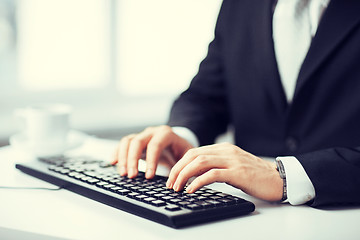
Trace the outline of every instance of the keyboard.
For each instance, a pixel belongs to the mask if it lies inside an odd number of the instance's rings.
[[[158,223],[174,228],[181,228],[213,221],[241,216],[253,212],[255,208],[254,204],[236,196],[217,191],[207,187],[203,187],[194,193],[189,194],[184,191],[177,192],[165,186],[167,178],[162,176],[156,176],[152,179],[146,179],[144,172],[139,172],[138,176],[132,179],[121,176],[117,173],[116,168],[107,162],[89,157],[79,156],[53,156],[55,157],[40,158],[35,161],[27,163],[16,164],[16,168],[27,174],[46,181],[81,195],[99,202]]]

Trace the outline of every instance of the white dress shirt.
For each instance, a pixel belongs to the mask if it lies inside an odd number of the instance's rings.
[[[312,200],[315,196],[315,190],[312,183],[304,169],[298,160],[292,156],[286,156],[282,157],[278,157],[283,163],[286,175],[287,187],[287,194],[289,203],[293,205],[300,205]],[[306,9],[308,17],[305,24],[309,24],[308,28],[309,30],[309,37],[312,38],[315,36],[320,20],[330,1],[331,0],[302,0],[305,1],[309,1],[309,7]],[[289,104],[291,103],[294,94],[297,78],[298,77],[286,77],[290,75],[286,72],[286,68],[283,67],[284,71],[279,71],[283,87]],[[195,147],[199,146],[198,140],[195,134],[189,129],[182,127],[173,127],[173,131],[180,136],[186,139]],[[278,0],[275,7],[275,12],[277,9],[277,4],[281,4],[285,1],[297,1],[295,0]],[[276,19],[279,21],[289,21],[284,13],[284,19]],[[301,67],[302,61],[297,68],[296,76],[297,76]],[[282,16],[282,13],[277,12],[277,17]],[[276,38],[274,35],[274,45],[276,46]],[[273,25],[277,24],[273,18]],[[278,8],[282,11],[286,12],[286,10]],[[310,44],[308,44],[307,49],[308,50]],[[277,59],[280,56],[276,55]],[[283,66],[279,66],[280,69]]]

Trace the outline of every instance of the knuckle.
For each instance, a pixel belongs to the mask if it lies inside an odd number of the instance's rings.
[[[210,178],[214,179],[218,179],[220,177],[221,173],[218,169],[211,169],[209,172],[209,174]]]
[[[237,149],[233,147],[234,148],[230,148],[229,151],[230,154],[235,155],[239,154],[239,153],[238,149]]]
[[[195,156],[196,155],[196,151],[195,148],[192,148],[188,150],[185,155],[189,157]]]
[[[142,137],[137,135],[138,136],[136,136],[132,139],[131,144],[140,145],[142,145],[146,142],[145,141]]]
[[[224,143],[225,148],[226,146],[226,151],[231,154],[238,154],[240,149],[240,148],[230,143],[226,142],[227,143]]]
[[[149,140],[148,147],[153,149],[156,150],[160,149],[162,145],[162,142],[158,140],[153,139],[152,138],[150,142]]]
[[[205,165],[207,164],[209,160],[208,159],[206,155],[200,155],[198,156],[197,156],[195,160],[196,160],[196,165],[200,166]]]
[[[123,144],[127,142],[131,141],[132,137],[131,135],[128,135],[124,137],[120,140],[119,145]]]
[[[224,147],[229,147],[233,145],[234,144],[232,144],[229,142],[223,142],[219,144],[222,145]]]
[[[154,131],[154,127],[152,126],[148,126],[150,127],[146,127],[143,132],[150,132]]]
[[[164,132],[172,132],[172,130],[170,126],[166,125],[163,125],[159,126],[159,129]]]

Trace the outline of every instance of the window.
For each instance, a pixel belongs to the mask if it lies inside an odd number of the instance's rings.
[[[110,77],[109,68],[110,37],[109,32],[109,17],[108,19],[109,6],[108,1],[90,0],[23,0],[19,2],[17,9],[18,17],[18,54],[19,86],[29,91],[62,89],[77,88],[84,88],[104,87],[108,82]]]
[[[157,0],[145,1],[147,0],[132,0],[130,1],[120,1],[118,5],[117,37],[119,46],[117,51],[119,72],[117,77],[118,89],[124,93],[137,95],[160,94],[168,93],[175,94],[187,87],[189,82],[196,73],[200,62],[206,55],[208,44],[213,37],[213,30],[220,2],[212,0],[185,0],[179,1]]]
[[[73,124],[75,128],[84,130],[106,128],[110,129],[137,125],[160,124],[166,120],[169,108],[174,97],[187,87],[190,81],[197,71],[200,62],[206,54],[208,44],[213,37],[214,26],[221,2],[217,0],[185,0],[179,1],[157,0],[0,0],[0,65],[0,120],[0,137],[14,132],[15,128],[11,115],[14,108],[42,102],[59,102],[68,103],[74,106]]]

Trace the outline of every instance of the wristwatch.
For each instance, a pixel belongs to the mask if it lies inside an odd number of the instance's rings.
[[[278,158],[277,157],[275,161],[276,165],[276,169],[279,173],[281,179],[283,179],[283,195],[281,201],[282,202],[286,200],[287,200],[287,189],[286,176],[284,167],[282,161]]]

